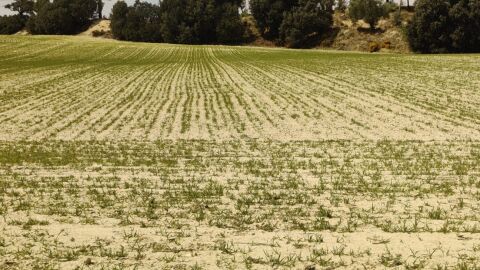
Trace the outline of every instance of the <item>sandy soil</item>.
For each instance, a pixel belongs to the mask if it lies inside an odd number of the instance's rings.
[[[217,46],[185,46],[120,42],[86,37],[0,36],[0,218],[0,269],[435,269],[477,269],[480,264],[480,115],[479,109],[480,55],[395,55]]]

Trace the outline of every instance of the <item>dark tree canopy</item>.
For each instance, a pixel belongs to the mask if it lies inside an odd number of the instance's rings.
[[[250,7],[252,14],[256,21],[259,29],[263,37],[270,40],[274,40],[279,38],[280,31],[280,27],[283,21],[284,17],[284,13],[288,12],[292,10],[294,6],[298,4],[298,0],[250,0]]]
[[[480,12],[480,0],[418,0],[416,3],[415,13],[412,21],[408,29],[408,36],[410,45],[414,51],[425,53],[467,52],[480,52]]]
[[[332,14],[332,10],[333,3],[328,0],[300,0],[299,5],[293,8],[291,11],[287,12],[280,28],[280,35],[281,39],[286,46],[295,48],[308,47],[314,46],[318,42],[321,35],[329,30],[333,22]]]
[[[453,27],[450,36],[452,40],[453,52],[480,52],[480,0],[461,0],[459,1],[453,1],[454,3],[449,11],[449,18]]]
[[[0,34],[4,35],[8,35],[16,33],[24,28],[25,24],[25,20],[23,16],[19,15],[14,15],[12,16],[0,16]]]
[[[251,0],[250,5],[252,14],[256,21],[261,34],[265,39],[275,41],[279,44],[283,44],[289,47],[308,47],[313,46],[320,36],[331,28],[333,22],[332,18],[333,8],[335,1],[331,0]]]
[[[11,3],[4,6],[6,8],[11,10],[19,14],[8,16],[0,16],[0,34],[13,34],[23,29],[25,26],[30,16],[34,14],[34,0],[16,0]]]
[[[111,22],[111,30],[113,35],[117,38],[123,40],[125,39],[124,30],[126,28],[128,9],[128,7],[126,3],[122,1],[118,1],[113,7],[112,9]]]
[[[97,9],[97,5],[96,0],[53,0],[53,2],[45,1],[39,1],[36,6],[37,14],[31,17],[28,23],[29,31],[34,34],[75,34],[85,29],[91,21]]]
[[[162,41],[170,43],[195,44],[228,43],[240,43],[244,30],[239,11],[243,4],[243,0],[163,0],[157,5],[150,4],[136,1],[134,5],[129,7],[123,2],[117,2],[113,8],[111,21],[112,27],[112,32],[116,38],[120,39],[136,41],[157,42]]]

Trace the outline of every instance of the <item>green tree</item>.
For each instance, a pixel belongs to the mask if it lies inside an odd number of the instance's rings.
[[[221,16],[217,24],[216,30],[217,42],[225,44],[233,44],[240,43],[242,40],[244,35],[245,29],[240,16],[238,15],[239,6],[232,3],[225,3],[222,8]]]
[[[449,16],[450,24],[453,28],[450,34],[452,51],[457,52],[480,52],[480,0],[460,0],[453,3],[449,11]]]
[[[45,1],[38,1],[34,7],[37,15],[30,17],[27,27],[32,34],[75,34],[85,29],[90,24],[96,9],[96,0],[55,0],[52,2],[44,0]]]
[[[170,43],[201,44],[222,43],[237,43],[241,42],[244,35],[244,28],[239,11],[243,6],[244,0],[163,0],[157,5],[150,4],[136,1],[134,5],[129,7],[123,2],[119,2],[113,7],[111,24],[113,34],[116,38],[135,41],[142,41],[153,42],[164,41]]]
[[[173,43],[201,44],[218,43],[240,43],[243,36],[243,24],[239,12],[240,9],[243,5],[243,1],[233,0],[165,0],[160,3],[161,15],[161,28],[163,38],[166,42]]]
[[[0,34],[13,34],[23,29],[26,25],[30,16],[34,15],[34,2],[31,0],[16,0],[11,3],[4,6],[6,8],[18,13],[18,14],[10,16],[0,16]]]
[[[18,13],[21,16],[28,15],[32,15],[34,10],[34,4],[35,4],[33,0],[16,0],[9,4],[5,5],[5,9],[6,8]]]
[[[265,38],[271,40],[275,40],[279,38],[280,31],[280,27],[282,23],[284,18],[284,14],[292,10],[294,6],[298,4],[298,0],[250,0],[250,6],[251,12],[256,21],[261,34]]]
[[[449,16],[450,5],[447,1],[441,0],[418,0],[416,4],[416,10],[412,21],[408,29],[408,34],[410,45],[414,51],[425,53],[442,53],[450,51],[452,42],[450,35],[451,31],[451,28]]]
[[[480,14],[480,0],[417,0],[415,12],[411,23],[408,28],[408,37],[410,45],[414,51],[425,53],[467,52],[480,52]]]
[[[34,6],[34,10],[37,14],[41,9],[42,7],[43,9],[43,6],[50,4],[50,0],[38,0],[36,1],[35,2]]]
[[[286,13],[280,29],[280,35],[283,43],[288,47],[298,48],[314,46],[319,40],[321,36],[331,28],[333,21],[332,15],[333,9],[333,3],[328,0],[301,0],[298,7],[294,7],[292,11]]]
[[[96,4],[97,8],[96,7],[96,12],[98,19],[102,19],[103,18],[103,14],[104,2],[101,0],[96,0]]]
[[[4,35],[8,35],[16,33],[24,28],[25,24],[25,20],[23,16],[19,15],[14,15],[12,16],[0,16],[0,34]]]
[[[165,42],[170,43],[177,43],[180,35],[180,30],[185,33],[185,25],[181,25],[183,16],[185,11],[182,5],[186,5],[185,0],[163,0],[160,5],[161,15],[161,23],[160,27],[162,36]]]
[[[128,7],[126,3],[122,1],[117,1],[114,5],[112,9],[111,24],[111,30],[114,37],[121,40],[125,39],[125,37],[124,33],[127,23],[127,21]]]
[[[183,22],[184,28],[182,30],[185,36],[183,41],[180,43],[199,44],[212,43],[216,42],[216,32],[215,32],[217,16],[216,11],[218,8],[214,0],[188,0],[186,3],[186,7]],[[190,35],[190,39],[185,37]]]

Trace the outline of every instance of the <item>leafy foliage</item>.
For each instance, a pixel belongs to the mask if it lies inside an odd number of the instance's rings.
[[[132,7],[128,7],[126,3],[120,1],[114,6],[111,21],[112,19],[112,33],[120,39],[135,41],[139,41],[158,42],[162,41],[159,27],[158,26],[160,22],[160,14],[158,6],[144,2],[137,1]]]
[[[352,0],[349,7],[348,12],[350,18],[354,21],[361,20],[361,19],[368,23],[373,30],[377,23],[380,18],[387,15],[387,10],[385,5],[379,0]]]
[[[347,5],[346,0],[337,0],[336,3],[336,10],[342,11],[342,12],[346,11],[347,7]]]
[[[24,28],[29,17],[33,14],[34,8],[34,2],[31,0],[16,0],[11,3],[4,6],[6,8],[18,13],[18,14],[10,16],[0,16],[0,34],[13,34],[23,29]]]
[[[263,37],[270,40],[274,40],[278,38],[280,34],[280,27],[284,19],[284,13],[292,10],[294,6],[296,6],[299,0],[250,0],[250,8],[253,16],[256,20],[260,31]]]
[[[29,14],[29,15],[33,14],[34,6],[34,1],[30,0],[16,0],[9,4],[5,5],[5,9],[6,8],[19,13],[19,15],[23,16],[24,15]]]
[[[324,32],[328,31],[331,26],[333,21],[332,16],[332,5],[330,1],[307,0],[302,0],[299,6],[293,8],[293,10],[285,14],[285,17],[280,28],[281,39],[287,47],[291,47],[296,48],[313,46]]]
[[[328,30],[332,24],[332,16],[334,1],[330,0],[298,0],[294,1],[290,0],[252,0],[250,3],[252,15],[256,20],[259,29],[262,36],[267,39],[277,41],[277,43],[284,44],[290,47],[307,47],[312,45],[324,31]]]
[[[480,37],[478,34],[480,31],[480,0],[452,0],[448,1],[438,0],[419,0],[416,5],[415,14],[413,20],[408,29],[408,36],[410,44],[413,50],[424,53],[468,52],[480,52]]]
[[[88,26],[97,10],[97,0],[54,0],[53,2],[45,1],[37,1],[36,6],[35,6],[37,14],[33,16],[31,16],[27,25],[30,32],[34,34],[74,34],[80,32]]]
[[[461,0],[456,2],[449,11],[449,16],[451,21],[450,25],[454,27],[450,35],[452,42],[453,51],[460,52],[480,52],[480,0]]]
[[[225,3],[223,7],[223,11],[219,19],[216,29],[217,41],[224,44],[233,44],[240,43],[244,37],[245,28],[241,19],[238,15],[238,8],[235,4],[229,3]]]
[[[235,0],[226,1],[218,0],[164,0],[158,5],[149,4],[136,1],[134,5],[129,8],[124,2],[118,2],[114,7],[112,15],[112,29],[114,36],[119,39],[152,42],[164,41],[170,43],[199,44],[218,43],[240,43],[243,36],[244,28],[240,17],[239,8],[243,6],[243,1]]]
[[[12,16],[1,16],[0,19],[0,34],[13,34],[19,31],[24,27],[25,23],[25,18],[22,16],[18,15],[14,15]]]

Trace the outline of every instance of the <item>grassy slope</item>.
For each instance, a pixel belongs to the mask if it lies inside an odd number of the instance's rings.
[[[78,267],[159,269],[247,269],[323,267],[444,267],[471,268],[480,263],[480,222],[477,214],[480,210],[480,117],[479,113],[480,55],[440,55],[436,56],[369,54],[214,46],[180,46],[102,41],[76,37],[2,37],[0,41],[0,118],[0,231],[0,268],[24,269],[33,267],[71,269]]]

